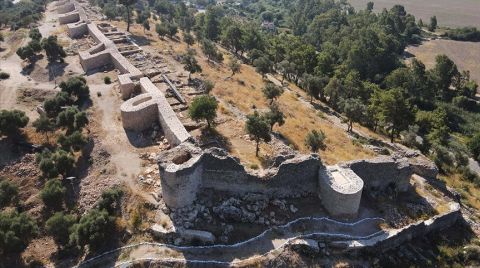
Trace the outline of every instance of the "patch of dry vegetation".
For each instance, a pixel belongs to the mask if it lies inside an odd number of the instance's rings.
[[[220,49],[224,56],[224,63],[216,64],[209,62],[202,52],[198,44],[192,46],[197,52],[197,59],[202,68],[201,78],[207,78],[215,83],[215,88],[211,93],[221,101],[220,115],[219,121],[223,122],[217,127],[217,131],[229,141],[231,153],[250,165],[260,165],[262,161],[255,157],[255,144],[245,137],[244,122],[236,116],[229,106],[233,106],[245,115],[253,112],[253,107],[265,111],[268,107],[267,101],[263,95],[262,90],[265,82],[251,65],[241,64],[241,72],[231,77],[231,72],[227,66],[231,56],[227,51]],[[355,145],[347,135],[344,129],[337,126],[323,117],[320,112],[308,106],[297,97],[296,89],[292,92],[287,90],[278,100],[279,106],[286,116],[286,123],[281,127],[275,127],[274,131],[278,132],[288,141],[290,146],[304,153],[309,152],[304,143],[305,135],[312,129],[324,131],[327,137],[326,141],[327,149],[320,152],[322,160],[327,164],[332,164],[342,161],[372,157],[374,154],[359,145]],[[154,33],[150,32],[145,35],[151,42],[151,46],[158,51],[169,51],[175,54],[184,54],[187,48],[186,43],[166,38],[161,39]],[[261,155],[270,155],[275,154],[275,150],[270,144],[261,144]],[[133,35],[143,36],[143,30],[140,25],[135,25],[130,28]],[[125,29],[124,22],[113,22],[121,29]]]

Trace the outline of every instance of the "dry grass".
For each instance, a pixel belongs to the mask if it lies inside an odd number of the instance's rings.
[[[476,209],[476,210],[480,210],[480,189],[473,184],[472,182],[466,181],[462,178],[460,174],[453,174],[449,175],[440,175],[439,178],[444,181],[445,181],[448,186],[457,190],[460,194],[463,202]]]
[[[208,62],[197,43],[192,47],[197,53],[197,59],[203,70],[202,74],[194,74],[193,77],[207,78],[215,83],[215,88],[211,93],[221,101],[220,116],[221,123],[216,130],[230,142],[230,152],[248,165],[261,166],[262,161],[255,156],[255,144],[246,137],[243,120],[235,115],[235,112],[230,110],[231,105],[244,114],[252,113],[254,105],[259,110],[268,109],[268,104],[261,91],[265,82],[251,65],[241,64],[241,72],[230,78],[231,73],[227,65],[230,59],[229,53],[221,48],[224,55],[224,64],[215,64]],[[358,145],[354,145],[343,129],[326,120],[318,111],[310,107],[297,98],[296,88],[295,92],[286,91],[278,101],[280,107],[286,116],[286,123],[281,127],[275,127],[274,131],[281,133],[289,142],[291,146],[304,153],[309,152],[304,144],[305,135],[312,129],[324,131],[327,137],[326,142],[327,150],[320,152],[323,163],[332,164],[342,161],[372,157],[373,153]],[[152,32],[145,34],[140,26],[133,25],[130,31],[135,35],[144,36],[150,40],[152,46],[158,51],[172,52],[174,54],[184,54],[187,48],[186,43],[174,41],[168,38],[162,39]],[[275,149],[269,144],[261,144],[261,155],[275,155]],[[114,22],[121,29],[125,29],[124,22]]]

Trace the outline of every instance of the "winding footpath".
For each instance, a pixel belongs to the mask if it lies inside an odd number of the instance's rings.
[[[326,217],[319,218],[307,217],[297,219],[284,225],[270,228],[259,235],[245,241],[230,245],[194,246],[177,246],[169,244],[147,242],[125,246],[105,253],[81,263],[78,267],[88,267],[100,264],[119,267],[127,267],[140,260],[153,260],[157,262],[193,263],[201,264],[222,265],[226,266],[244,261],[253,257],[258,258],[277,250],[282,249],[292,241],[301,238],[314,238],[318,240],[341,241],[352,241],[365,240],[386,233],[378,227],[385,220],[381,218],[366,218],[355,222],[349,223],[336,221]],[[120,261],[118,256],[122,256]]]

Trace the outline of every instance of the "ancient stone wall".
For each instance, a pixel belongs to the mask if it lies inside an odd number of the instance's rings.
[[[160,154],[159,161],[160,180],[162,185],[163,197],[168,206],[176,208],[191,205],[195,200],[197,194],[205,189],[212,190],[237,196],[249,193],[257,193],[280,198],[313,194],[318,195],[324,208],[332,215],[338,217],[356,217],[360,205],[364,184],[373,192],[384,191],[390,186],[402,191],[408,190],[410,178],[414,172],[427,173],[432,173],[431,166],[422,164],[411,165],[407,159],[397,159],[393,157],[383,157],[367,160],[355,161],[344,163],[334,166],[324,166],[316,154],[285,157],[272,167],[259,171],[248,170],[236,159],[220,148],[211,148],[204,151],[187,141],[174,148]]]
[[[121,109],[122,119],[124,128],[139,131],[141,131],[149,127],[157,121],[161,125],[166,137],[170,144],[177,145],[187,140],[191,137],[184,127],[167,101],[163,93],[137,68],[126,59],[118,50],[114,42],[105,35],[99,28],[104,30],[109,29],[108,24],[100,24],[98,27],[96,24],[89,22],[82,7],[75,1],[67,1],[57,6],[57,13],[61,13],[70,12],[58,18],[61,24],[68,24],[69,34],[72,38],[88,34],[94,39],[97,44],[88,50],[79,53],[81,66],[87,73],[106,65],[111,64],[121,73],[118,77],[120,91],[123,99],[128,99],[134,91],[136,82],[140,85],[143,94],[129,100],[122,104]],[[116,28],[112,28],[114,32],[108,32],[107,35],[117,34]]]
[[[318,190],[318,173],[321,163],[317,155],[299,156],[284,161],[277,167],[270,168],[260,172],[248,171],[237,160],[218,148],[211,149],[204,151],[190,143],[182,143],[182,144],[160,155],[159,162],[163,197],[167,205],[173,207],[180,207],[192,204],[195,199],[197,193],[205,189],[212,189],[237,196],[249,193],[259,193],[278,198],[308,194],[316,194]],[[182,158],[190,160],[184,162],[172,160]],[[186,198],[183,202],[178,200]]]
[[[379,157],[374,159],[353,161],[341,164],[342,167],[353,170],[364,182],[366,191],[384,191],[389,187],[401,192],[408,190],[410,178],[414,172],[413,166],[409,163],[408,159],[397,159],[390,157]]]

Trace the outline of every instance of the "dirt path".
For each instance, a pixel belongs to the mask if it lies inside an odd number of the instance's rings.
[[[120,106],[122,102],[120,95],[116,93],[116,89],[113,84],[107,85],[103,83],[104,73],[97,73],[87,77],[87,81],[89,86],[95,111],[100,118],[102,133],[101,143],[109,153],[111,162],[115,165],[117,178],[121,179],[133,192],[141,196],[151,202],[155,202],[152,197],[140,189],[136,181],[138,176],[142,170],[142,161],[139,156],[139,152],[136,149],[130,142],[125,131],[122,126],[120,111]],[[113,73],[109,77],[114,77]]]

